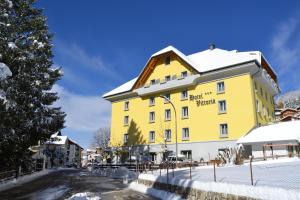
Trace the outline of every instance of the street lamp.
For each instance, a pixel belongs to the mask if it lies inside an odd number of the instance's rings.
[[[174,105],[166,96],[160,95],[159,97],[164,99],[165,100],[170,103],[174,110],[175,116],[175,134],[176,142],[175,147],[176,153],[175,151],[176,155],[176,164],[178,160],[178,148],[177,133],[177,117],[176,110]]]

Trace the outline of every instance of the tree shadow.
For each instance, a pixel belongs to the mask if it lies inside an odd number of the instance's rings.
[[[143,136],[141,131],[137,126],[137,125],[134,120],[131,120],[127,133],[128,135],[128,141],[126,145],[128,146],[141,145],[146,144],[146,141]]]

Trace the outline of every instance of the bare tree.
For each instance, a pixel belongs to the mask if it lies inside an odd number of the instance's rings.
[[[103,150],[107,149],[109,144],[110,138],[110,128],[104,127],[105,128],[100,128],[94,133],[92,141],[92,146],[96,148],[99,148]]]

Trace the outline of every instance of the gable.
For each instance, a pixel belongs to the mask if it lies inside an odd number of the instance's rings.
[[[179,56],[176,53],[172,52],[168,52],[163,54],[162,54],[151,58],[140,75],[138,79],[133,88],[134,89],[150,84],[151,80],[154,80],[162,82],[165,78],[167,76],[173,77],[176,76],[177,78],[181,76],[181,72],[185,71],[189,74],[193,74],[198,73],[195,69],[186,62]],[[165,60],[168,56],[170,59],[170,64],[165,64]]]

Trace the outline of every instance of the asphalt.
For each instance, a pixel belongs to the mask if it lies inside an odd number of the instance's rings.
[[[90,196],[99,196],[103,200],[133,200],[137,199],[150,200],[156,199],[143,194],[134,191],[127,188],[127,185],[123,184],[121,180],[104,177],[92,174],[90,172],[83,170],[61,170],[48,174],[30,182],[15,187],[5,191],[0,192],[0,200],[61,200],[66,199],[70,197],[75,194],[81,193],[88,192]]]

